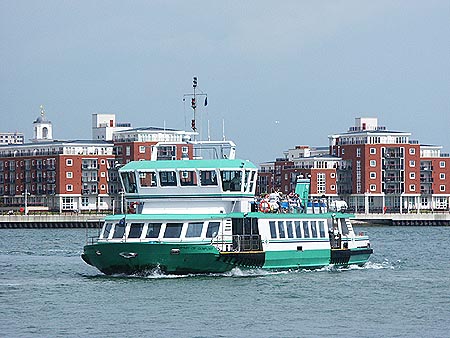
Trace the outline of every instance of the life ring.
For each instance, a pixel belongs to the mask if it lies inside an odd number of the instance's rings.
[[[139,203],[137,202],[132,202],[131,204],[130,202],[129,210],[128,208],[129,213],[134,214],[136,213],[136,208]]]
[[[269,202],[265,200],[264,200],[260,202],[259,209],[261,212],[266,213],[270,212],[271,210]]]

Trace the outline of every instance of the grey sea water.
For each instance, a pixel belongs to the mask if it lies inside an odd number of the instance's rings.
[[[450,337],[450,227],[382,227],[356,228],[368,232],[375,252],[366,266],[343,269],[327,268],[311,271],[267,272],[258,270],[246,271],[236,270],[230,273],[217,275],[163,276],[156,273],[146,277],[105,276],[79,259],[87,235],[84,229],[0,229],[0,337],[320,337],[327,336],[368,337]]]

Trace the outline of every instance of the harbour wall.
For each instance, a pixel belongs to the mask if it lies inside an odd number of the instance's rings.
[[[63,214],[61,215],[0,215],[0,229],[15,228],[28,228],[32,229],[47,228],[98,228],[106,215],[104,214],[90,214],[86,215],[80,214]],[[355,219],[352,220],[352,224],[361,226],[372,225],[413,226],[450,226],[450,213],[438,213],[416,214],[355,214]]]
[[[11,228],[28,228],[32,229],[47,228],[98,228],[101,222],[106,215],[102,214],[90,214],[86,215],[80,214],[63,214],[59,215],[0,215],[0,229]]]
[[[384,224],[382,225],[403,226],[450,226],[450,213],[446,212],[447,213],[422,213],[418,214],[414,213],[400,214],[381,214],[383,213],[378,214],[374,213],[368,214],[355,214],[355,219],[351,221],[357,225],[377,225]]]

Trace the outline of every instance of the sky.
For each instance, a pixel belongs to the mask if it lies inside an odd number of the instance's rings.
[[[411,138],[423,144],[441,145],[446,153],[450,152],[450,6],[449,0],[309,1],[181,1],[175,0],[149,1],[73,1],[51,0],[42,1],[0,0],[0,132],[17,131],[25,133],[26,140],[32,138],[32,123],[39,115],[39,106],[44,105],[47,118],[52,121],[54,139],[90,139],[92,113],[114,113],[119,122],[131,122],[134,127],[153,126],[189,130],[192,110],[182,95],[192,93],[192,76],[198,76],[198,90],[208,95],[208,105],[199,107],[197,116],[203,140],[210,134],[211,139],[222,139],[223,135],[237,144],[237,156],[260,163],[282,157],[284,151],[297,145],[328,146],[328,135],[347,131],[357,117],[377,117],[380,125],[390,130],[412,132]]]

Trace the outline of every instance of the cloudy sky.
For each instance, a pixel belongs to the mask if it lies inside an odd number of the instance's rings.
[[[283,151],[296,145],[327,146],[329,134],[347,131],[357,117],[378,117],[379,124],[392,130],[413,132],[412,138],[423,144],[443,145],[445,152],[450,152],[450,6],[449,0],[351,1],[261,1],[72,1],[50,0],[42,1],[0,0],[0,112],[2,119],[0,131],[22,131],[28,139],[32,137],[32,122],[39,114],[39,105],[44,104],[48,118],[53,122],[54,139],[90,139],[92,113],[115,113],[119,121],[130,122],[135,126],[163,126],[188,130],[192,112],[188,103],[183,103],[183,95],[192,91],[192,76],[198,76],[199,89],[208,94],[208,106],[198,109],[203,136],[207,134],[206,121],[210,120],[210,134],[213,139],[221,139],[223,120],[226,137],[238,143],[238,156],[260,163],[280,157]]]

